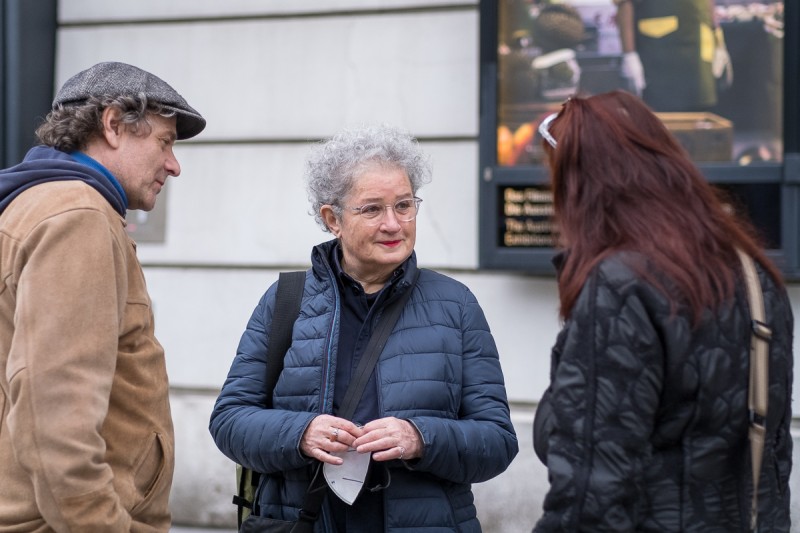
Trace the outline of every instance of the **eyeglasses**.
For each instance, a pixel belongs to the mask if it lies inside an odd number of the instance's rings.
[[[557,141],[552,135],[549,130],[550,125],[554,119],[558,116],[558,113],[554,113],[549,115],[544,119],[541,122],[538,127],[538,131],[540,134],[553,148],[557,148]]]
[[[346,207],[361,216],[368,224],[372,225],[380,223],[384,218],[387,212],[387,208],[393,209],[397,220],[403,222],[408,222],[415,219],[422,199],[414,197],[399,200],[394,204],[382,204],[372,203],[354,207]]]

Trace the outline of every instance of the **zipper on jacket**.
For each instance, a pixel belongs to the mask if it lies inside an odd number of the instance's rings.
[[[332,400],[329,407],[328,402],[329,394],[332,387],[329,370],[332,356],[333,345],[332,340],[334,336],[334,332],[339,320],[340,310],[340,297],[336,280],[331,268],[326,262],[326,269],[329,281],[333,289],[334,299],[334,305],[332,317],[325,341],[325,349],[322,362],[322,373],[320,395],[320,413],[332,413]]]

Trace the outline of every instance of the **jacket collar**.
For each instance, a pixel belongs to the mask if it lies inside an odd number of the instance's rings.
[[[343,271],[339,262],[339,246],[338,239],[333,239],[314,246],[311,254],[312,270],[317,278],[322,279],[332,276],[337,280],[342,280],[341,276],[348,276]],[[413,282],[417,268],[416,252],[412,252],[410,256],[394,270],[389,282],[392,297],[396,292],[400,292]]]

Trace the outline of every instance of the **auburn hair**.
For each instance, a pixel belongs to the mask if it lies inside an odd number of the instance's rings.
[[[556,148],[542,141],[550,168],[555,217],[562,243],[568,250],[558,280],[561,317],[569,317],[581,290],[592,270],[602,259],[618,251],[638,251],[647,263],[630,265],[636,272],[662,290],[675,310],[679,304],[687,304],[696,323],[704,309],[715,309],[732,297],[739,271],[736,247],[740,248],[765,267],[778,284],[782,284],[780,272],[766,257],[751,225],[732,212],[715,188],[710,185],[676,139],[653,112],[637,97],[623,90],[588,97],[576,96],[567,101],[548,129],[558,143]]]

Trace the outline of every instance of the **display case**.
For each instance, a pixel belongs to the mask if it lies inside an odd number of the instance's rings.
[[[571,2],[551,2],[544,0],[481,0],[480,199],[480,267],[486,269],[514,270],[544,275],[553,274],[551,260],[558,247],[558,235],[552,223],[552,207],[537,124],[574,93],[593,94],[618,89],[636,92],[636,80],[625,64],[632,47],[643,66],[647,88],[640,95],[672,131],[710,182],[727,192],[738,215],[751,219],[772,257],[789,277],[800,279],[800,148],[798,141],[800,85],[799,13],[797,3],[716,1],[714,9],[701,15],[696,49],[678,61],[675,41],[678,16],[663,12],[668,4],[655,0],[627,0],[632,9],[641,9],[630,25],[620,18],[612,0],[575,0]],[[694,60],[694,52],[701,58],[713,57],[713,63]],[[709,6],[707,0],[698,0],[698,9]],[[664,50],[670,58],[657,59]],[[645,13],[648,2],[656,7]]]

